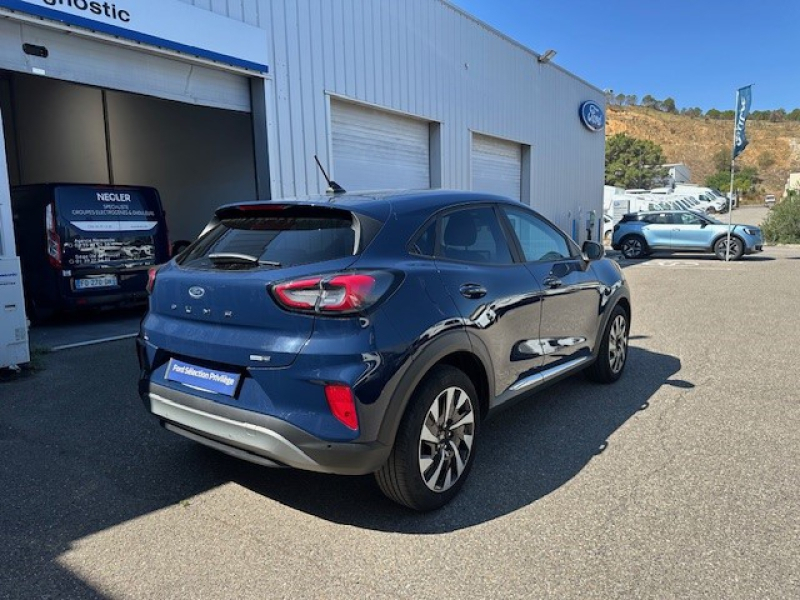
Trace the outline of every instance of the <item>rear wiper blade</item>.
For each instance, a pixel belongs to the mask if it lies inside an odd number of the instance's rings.
[[[241,253],[213,253],[208,255],[209,259],[214,262],[243,262],[255,264],[262,266],[282,267],[281,262],[259,259],[258,257]]]
[[[246,254],[238,253],[213,253],[208,255],[208,258],[213,261],[218,261],[220,262],[227,261],[236,262],[234,261],[247,262],[257,264],[259,261],[258,257]]]

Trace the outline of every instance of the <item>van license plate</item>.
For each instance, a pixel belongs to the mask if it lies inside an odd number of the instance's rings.
[[[82,278],[83,279],[76,279],[74,283],[76,290],[80,290],[110,287],[116,286],[118,284],[116,275],[102,275],[102,276]]]

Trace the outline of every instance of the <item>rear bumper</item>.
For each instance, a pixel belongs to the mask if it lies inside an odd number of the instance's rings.
[[[138,291],[136,292],[115,292],[99,295],[88,295],[82,296],[72,292],[68,295],[62,296],[62,306],[66,309],[74,309],[90,307],[107,306],[136,305],[145,305],[149,299],[146,291]]]
[[[224,405],[155,384],[141,381],[140,394],[146,407],[169,430],[241,459],[267,466],[285,466],[316,472],[347,475],[363,475],[378,470],[388,458],[391,448],[378,442],[364,443],[345,443],[322,440],[280,419]]]

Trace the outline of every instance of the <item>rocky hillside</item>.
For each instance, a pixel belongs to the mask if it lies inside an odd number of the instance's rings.
[[[720,150],[731,151],[733,134],[733,120],[714,120],[703,117],[689,117],[636,106],[608,106],[606,136],[624,133],[637,138],[650,140],[660,145],[669,163],[685,163],[690,167],[693,183],[704,183],[705,179],[714,172],[714,159]],[[778,123],[748,120],[746,130],[749,145],[737,159],[737,164],[756,167],[762,180],[762,193],[782,195],[790,172],[800,172],[800,122],[788,122]]]

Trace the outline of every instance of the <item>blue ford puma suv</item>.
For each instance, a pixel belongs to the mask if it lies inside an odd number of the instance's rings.
[[[219,208],[203,234],[174,260],[149,273],[150,303],[137,342],[141,370],[139,392],[146,407],[169,430],[237,457],[268,466],[283,466],[334,474],[375,474],[379,487],[390,499],[417,510],[434,510],[449,501],[463,485],[473,463],[483,421],[497,409],[567,375],[583,370],[594,380],[609,383],[619,379],[626,363],[631,310],[628,288],[617,264],[603,257],[602,245],[587,241],[582,249],[538,213],[510,199],[468,192],[352,194],[229,205]]]

